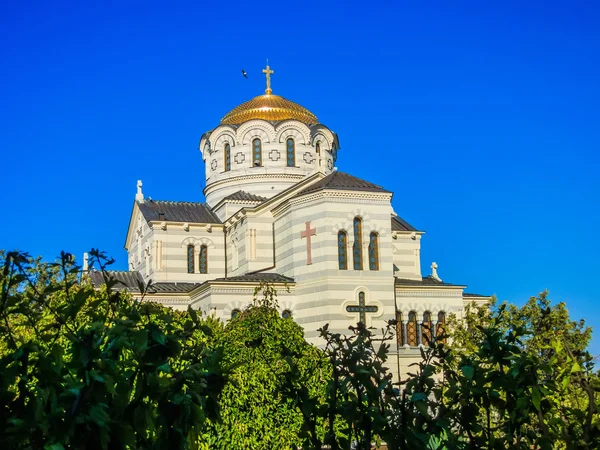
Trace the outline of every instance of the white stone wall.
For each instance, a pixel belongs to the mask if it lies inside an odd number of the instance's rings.
[[[276,249],[277,272],[294,278],[297,284],[294,311],[295,320],[304,327],[306,337],[312,344],[323,345],[317,330],[326,323],[330,323],[330,330],[337,332],[347,332],[349,326],[359,321],[359,314],[346,312],[346,306],[358,304],[358,292],[362,290],[366,297],[366,304],[379,307],[377,313],[367,313],[367,325],[381,328],[384,320],[393,319],[395,315],[391,235],[391,217],[390,194],[385,194],[349,191],[322,191],[289,201],[290,205],[275,217]],[[363,220],[363,270],[354,270],[352,265],[353,219],[359,215]],[[375,230],[379,235],[379,270],[369,270],[368,255],[369,233]],[[339,270],[337,235],[340,229],[348,231],[348,270]],[[316,228],[316,236],[312,236],[312,264],[307,264],[306,239],[299,236],[306,227],[306,222],[310,222],[310,228]]]
[[[413,279],[417,280],[421,279],[420,258],[420,249],[421,233],[407,232],[393,232],[391,241],[393,258],[393,263],[399,270],[394,274],[399,278]]]
[[[221,125],[201,138],[200,147],[205,165],[206,182],[205,195],[209,205],[214,206],[226,196],[240,190],[269,198],[290,187],[304,178],[316,172],[331,173],[334,167],[337,151],[337,138],[330,130],[323,126],[309,127],[301,122],[293,120],[288,120],[275,124],[262,120],[251,120],[237,127],[229,125]],[[259,138],[262,145],[262,163],[258,168],[253,160],[252,149],[252,140]],[[295,166],[287,167],[287,138],[295,139]],[[231,163],[231,170],[225,171],[225,146],[230,145]],[[320,150],[317,154],[317,143]]]
[[[136,226],[128,240],[126,246],[128,253],[129,269],[139,271],[146,283],[150,279],[154,282],[203,282],[211,279],[223,277],[225,273],[225,244],[223,230],[223,226],[219,224],[188,224],[172,222],[166,222],[164,228],[161,222],[146,222],[136,204],[132,219]],[[199,252],[202,245],[206,245],[208,252],[208,273],[200,274]],[[189,244],[194,245],[194,273],[188,273],[187,256],[187,248]]]

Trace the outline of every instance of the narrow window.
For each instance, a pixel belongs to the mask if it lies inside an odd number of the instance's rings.
[[[378,253],[378,237],[377,233],[373,232],[370,234],[369,247],[369,266],[370,270],[379,270]]]
[[[291,319],[292,317],[292,313],[291,311],[286,309],[282,313],[282,318],[285,319]]]
[[[225,144],[224,153],[224,161],[225,171],[230,171],[231,169],[231,151],[230,144],[226,143],[228,144]]]
[[[347,233],[342,230],[338,232],[338,254],[339,270],[347,270]]]
[[[359,217],[355,217],[353,225],[354,231],[353,257],[353,264],[354,270],[363,270],[362,259],[362,221]]]
[[[295,165],[295,143],[293,139],[289,138],[286,145],[287,151],[287,166],[290,167],[294,167]]]
[[[445,344],[446,343],[445,330],[445,312],[440,311],[438,314],[438,320],[436,328],[436,337],[440,337],[441,335],[441,342]]]
[[[195,271],[194,256],[194,246],[192,245],[188,245],[187,248],[187,259],[188,273],[194,273]]]
[[[252,162],[253,166],[262,166],[262,147],[260,139],[257,138],[252,141]]]
[[[403,317],[402,312],[398,311],[397,314],[397,338],[398,346],[403,346],[406,342],[406,340],[404,334]]]
[[[417,319],[416,312],[412,311],[409,313],[407,327],[407,342],[409,346],[417,346]]]
[[[319,165],[321,165],[320,148],[320,142],[317,142],[316,145],[316,150],[317,158],[319,162]]]
[[[423,345],[428,346],[431,344],[431,336],[432,338],[431,329],[431,313],[427,311],[423,315],[423,320],[421,328],[421,341]]]
[[[208,272],[208,263],[207,258],[208,256],[207,251],[207,246],[203,244],[200,248],[199,261],[200,273],[203,274],[207,274]]]
[[[240,313],[240,310],[238,309],[233,309],[231,312],[231,319],[233,319],[237,317]]]

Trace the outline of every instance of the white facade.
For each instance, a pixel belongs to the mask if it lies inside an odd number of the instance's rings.
[[[292,117],[277,121],[253,118],[239,124],[222,124],[201,137],[200,148],[206,171],[206,203],[160,202],[145,199],[139,181],[125,245],[128,254],[129,272],[114,273],[135,293],[136,287],[133,280],[152,281],[156,287],[147,298],[181,309],[192,307],[225,320],[251,303],[255,286],[261,281],[272,282],[278,290],[279,307],[304,328],[306,340],[322,346],[318,329],[328,322],[332,331],[346,333],[349,326],[362,319],[369,326],[381,330],[389,319],[399,318],[400,345],[392,345],[391,351],[400,359],[390,358],[391,371],[405,378],[410,363],[419,358],[419,345],[427,344],[419,325],[429,317],[429,325],[435,332],[437,319],[452,313],[461,315],[467,301],[487,302],[488,297],[464,294],[465,286],[443,283],[436,274],[422,278],[420,255],[421,233],[396,216],[391,205],[392,193],[373,184],[336,171],[335,166],[339,145],[337,135],[321,124],[308,124]],[[260,144],[260,153],[255,153],[257,139]]]

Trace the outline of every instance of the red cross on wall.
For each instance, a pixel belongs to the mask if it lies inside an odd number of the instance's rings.
[[[303,231],[301,231],[301,239],[306,237],[307,255],[307,265],[308,265],[312,264],[311,245],[311,236],[316,236],[316,228],[310,228],[310,221],[306,222],[305,221],[306,229]]]

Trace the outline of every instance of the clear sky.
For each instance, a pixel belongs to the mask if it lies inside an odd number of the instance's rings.
[[[468,290],[519,303],[547,288],[552,299],[567,302],[573,319],[583,318],[599,329],[598,294],[600,159],[600,3],[592,1],[524,1],[470,2],[424,1],[366,2],[173,1],[32,2],[4,0],[0,8],[0,133],[2,180],[0,203],[5,217],[0,222],[0,248],[18,248],[51,260],[63,249],[79,255],[93,246],[105,250],[118,260],[117,268],[126,269],[125,237],[138,179],[143,179],[145,194],[155,199],[203,201],[204,165],[197,147],[200,135],[216,126],[227,111],[264,91],[263,69],[267,57],[273,70],[273,91],[310,109],[324,123],[340,135],[338,168],[394,191],[393,205],[397,214],[426,233],[422,241],[422,268],[425,275],[434,260],[444,281],[469,284]],[[600,354],[600,337],[596,337],[592,350]]]

